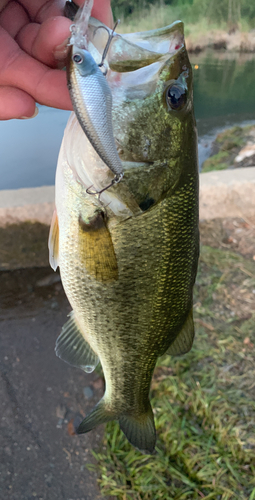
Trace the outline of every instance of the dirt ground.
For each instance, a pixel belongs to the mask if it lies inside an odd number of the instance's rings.
[[[254,217],[248,219],[238,218],[215,219],[200,221],[200,230],[201,244],[207,245],[215,248],[232,250],[244,256],[253,259],[255,262],[255,214]]]
[[[101,439],[103,429],[98,428],[87,435],[75,436],[73,424],[78,423],[100,398],[103,392],[103,382],[97,373],[88,375],[68,365],[55,356],[54,349],[55,340],[67,318],[70,308],[58,276],[47,267],[0,272],[0,349],[1,353],[0,370],[0,394],[1,408],[0,431],[0,498],[15,500],[93,500],[101,498],[95,475],[86,468],[86,464],[94,461],[91,451]]]

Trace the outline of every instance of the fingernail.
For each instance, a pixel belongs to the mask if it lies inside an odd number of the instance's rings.
[[[33,115],[29,117],[25,116],[20,117],[19,119],[31,119],[37,116],[39,112],[39,109],[36,105],[35,110],[35,111]]]
[[[68,41],[69,43],[69,38],[67,38],[59,45],[55,47],[55,49],[53,53],[54,58],[58,61],[62,61],[66,58],[69,48]]]

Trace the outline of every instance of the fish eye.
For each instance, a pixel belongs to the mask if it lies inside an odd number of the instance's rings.
[[[187,101],[187,91],[182,84],[174,83],[167,88],[166,93],[166,101],[169,107],[174,110],[178,111],[182,109],[185,105]]]
[[[74,54],[72,58],[75,63],[80,64],[83,62],[83,57],[81,55],[77,53],[78,54]]]

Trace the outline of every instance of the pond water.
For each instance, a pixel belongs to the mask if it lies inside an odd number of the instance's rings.
[[[228,54],[219,52],[207,51],[198,55],[192,54],[190,57],[193,68],[194,78],[194,99],[199,139],[199,155],[200,165],[209,156],[212,141],[219,131],[236,124],[255,123],[255,54]],[[58,153],[69,112],[40,106],[39,115],[33,120],[13,120],[0,122],[0,150],[1,154],[0,175],[0,189],[13,189],[25,187],[33,187],[54,184],[56,166]]]
[[[197,55],[193,54],[189,56],[193,68],[194,82],[194,102],[199,141],[198,142],[199,159],[200,167],[205,159],[210,155],[212,141],[213,141],[218,133],[227,128],[236,125],[255,123],[255,54],[241,54],[208,50]]]

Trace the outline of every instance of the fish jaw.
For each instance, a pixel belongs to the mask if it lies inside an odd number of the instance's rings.
[[[131,72],[142,67],[150,65],[158,60],[166,54],[174,54],[180,47],[184,45],[184,24],[180,21],[176,21],[168,26],[151,31],[125,34],[121,35],[114,33],[108,53],[107,58],[109,66],[112,70],[120,73]],[[102,53],[107,43],[109,35],[112,35],[112,30],[96,19],[91,17],[89,21],[88,30],[88,34],[89,38],[98,51]]]

